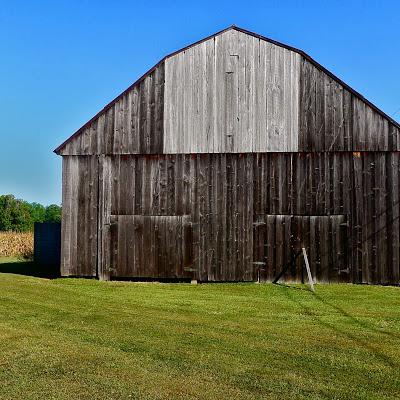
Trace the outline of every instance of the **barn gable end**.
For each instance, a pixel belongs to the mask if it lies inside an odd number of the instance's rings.
[[[236,27],[232,27],[167,56],[55,150],[59,155],[122,154],[228,153],[252,152],[327,151],[400,150],[400,128],[397,123],[332,74],[301,51]]]

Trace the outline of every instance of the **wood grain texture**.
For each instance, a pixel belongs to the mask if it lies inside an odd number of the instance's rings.
[[[146,268],[148,257],[155,266],[157,257],[167,258],[167,268],[171,274],[169,278],[187,277],[189,275],[173,275],[177,268],[175,260],[167,257],[168,250],[161,252],[155,243],[161,243],[161,246],[171,245],[168,229],[175,233],[183,247],[173,244],[187,268],[191,272],[190,276],[203,281],[232,280],[230,281],[253,280],[254,274],[252,262],[253,240],[252,216],[253,212],[253,164],[251,155],[217,155],[203,154],[197,156],[183,155],[141,156],[131,155],[107,156],[105,161],[111,167],[108,173],[110,185],[101,197],[109,197],[110,209],[111,231],[105,240],[104,246],[111,249],[103,263],[110,266],[111,276],[125,276],[144,277],[143,272]],[[131,237],[136,221],[142,236],[134,239],[132,244],[128,246],[124,240],[125,236]],[[184,217],[185,222],[177,232],[173,222],[178,217]],[[130,253],[125,249],[140,247],[143,253]],[[138,263],[137,266],[126,268],[128,256],[129,263]],[[107,233],[107,221],[102,229]],[[123,265],[121,272],[115,265]],[[153,239],[154,228],[158,233]],[[141,217],[151,218],[142,221]],[[162,277],[158,271],[156,277]]]
[[[399,149],[398,134],[398,128],[390,121],[384,117],[365,102],[345,88],[338,82],[321,70],[317,68],[306,59],[302,57],[300,70],[300,74],[299,147],[299,151],[395,151]]]
[[[60,150],[60,155],[88,155],[111,154],[151,154],[162,153],[164,121],[164,63],[161,63],[158,67],[105,110],[94,120]]]
[[[167,56],[109,104],[55,151],[62,155],[122,154],[265,152],[306,151],[400,151],[400,129],[396,122],[327,70],[301,51],[236,27],[232,27]]]
[[[288,50],[237,31],[231,30],[166,59],[165,64],[165,78],[164,153],[230,153],[270,151],[297,151],[298,145],[299,74],[300,56]]]
[[[396,124],[343,83],[301,53],[236,29],[230,29],[168,57],[108,106],[59,151],[63,158],[62,276],[96,276],[100,279],[123,278],[192,278],[201,281],[235,281],[272,280],[302,244],[306,247],[313,275],[321,282],[341,282],[398,284],[400,280],[400,207],[400,131]],[[289,281],[302,281],[302,264],[298,259],[287,277]]]
[[[98,209],[98,162],[97,157],[63,157],[63,185],[61,245],[61,276],[96,276],[97,262]]]
[[[191,266],[192,266],[191,249],[186,247],[186,244],[193,245],[184,238],[190,235],[191,224],[188,216],[154,216],[132,215],[117,215],[111,217],[111,224],[113,232],[110,238],[110,246],[112,250],[110,257],[111,278],[123,277],[173,279],[188,279],[192,277]]]
[[[62,267],[63,275],[97,276],[102,279],[136,273],[132,277],[145,277],[148,262],[158,266],[156,277],[183,277],[178,262],[167,260],[170,233],[174,238],[179,261],[189,268],[191,276],[201,281],[237,281],[262,279],[270,281],[298,247],[295,237],[306,244],[312,270],[318,281],[395,284],[399,282],[400,235],[399,222],[400,152],[332,152],[328,153],[289,153],[166,155],[123,155],[92,157],[66,157],[63,168],[63,184]],[[287,279],[301,281],[301,264],[296,264],[296,269]],[[132,229],[139,232],[137,238],[130,233]],[[95,176],[98,172],[98,196]],[[121,271],[114,265],[123,265]]]

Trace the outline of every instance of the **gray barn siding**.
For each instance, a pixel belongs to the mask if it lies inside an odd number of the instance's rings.
[[[108,233],[109,237],[104,241],[111,247],[109,260],[104,260],[106,269],[111,267],[110,277],[121,276],[121,272],[113,271],[134,271],[137,277],[167,277],[183,278],[194,275],[199,280],[253,280],[252,251],[252,203],[253,167],[251,155],[207,155],[120,156],[107,157],[111,166],[110,172],[112,177],[108,191],[111,197],[111,219],[116,218]],[[181,253],[187,255],[180,261],[182,268],[178,271],[180,275],[161,276],[164,266],[160,269],[154,259],[156,240],[165,240],[164,244],[179,249],[179,242],[183,241]],[[168,223],[171,229],[186,232],[186,236],[168,235],[164,238],[154,238],[154,224]],[[139,252],[132,258],[125,258],[125,254],[129,253],[130,244],[125,241],[125,236],[130,237],[134,231],[134,243],[140,243]],[[143,225],[137,232],[132,221],[137,220],[147,224],[147,231]],[[153,259],[151,270],[147,271],[143,264],[149,259]],[[184,218],[185,225],[176,227],[178,217]],[[132,266],[135,259],[142,260],[136,268]],[[125,224],[124,217],[130,218],[130,225]],[[126,228],[131,229],[131,233],[121,234]],[[115,259],[122,264],[115,268]],[[113,258],[113,254],[121,254],[120,258]],[[141,238],[136,237],[138,233],[143,234]],[[188,270],[194,270],[188,276]],[[161,233],[163,228],[156,229]]]
[[[336,80],[298,53],[236,30],[230,30],[167,58],[117,99],[59,150],[59,155],[217,153],[323,151],[400,151],[400,129]]]
[[[270,280],[290,259],[293,252],[303,245],[307,248],[313,273],[319,282],[400,283],[399,205],[400,129],[390,119],[302,53],[236,29],[230,29],[166,58],[101,112],[56,151],[63,156],[62,275],[96,276],[105,279],[121,277],[152,278],[195,278],[204,281]],[[299,260],[286,279],[298,281],[303,277]]]
[[[110,226],[105,227],[105,268],[111,268],[109,276],[120,277],[127,273],[135,277],[162,277],[169,268],[161,267],[156,254],[168,254],[156,250],[168,229],[176,233],[169,237],[182,256],[175,262],[182,267],[168,277],[184,278],[192,269],[195,277],[202,281],[237,280],[255,280],[260,263],[267,263],[261,272],[261,278],[268,280],[290,260],[291,232],[298,232],[309,253],[312,269],[319,281],[335,282],[396,283],[399,279],[399,153],[372,153],[334,152],[328,153],[215,154],[143,156],[133,155],[105,157],[109,170],[109,187],[105,189],[110,197]],[[182,237],[184,226],[176,217],[184,218],[191,242]],[[292,279],[299,279],[301,272],[299,263]],[[160,238],[153,236],[155,231],[159,232]],[[143,267],[145,262],[149,264],[149,270]],[[133,221],[140,221],[136,227]]]
[[[192,227],[189,216],[165,216],[125,215],[112,215],[111,222],[109,244],[111,249],[109,263],[110,277],[160,278],[164,279],[179,278],[191,278],[194,274],[190,271],[193,267],[192,248]]]
[[[375,110],[344,87],[338,82],[310,63],[307,59],[303,58],[301,62],[300,75],[300,111],[299,150],[308,152],[315,151],[393,151],[400,150],[400,130]]]
[[[255,249],[254,259],[259,261],[260,268],[260,280],[272,281],[282,269],[282,267],[290,262],[292,257],[301,251],[302,247],[306,247],[313,278],[319,282],[350,282],[350,267],[349,258],[351,250],[348,246],[348,228],[346,215],[311,216],[303,215],[258,215],[256,223]],[[298,257],[292,269],[287,272],[286,280],[298,282],[304,280],[304,262],[303,257]]]
[[[97,230],[98,220],[98,158],[87,156],[69,156],[63,158],[63,187],[62,210],[61,243],[61,276],[96,276],[97,258],[97,242],[98,234]]]
[[[297,151],[298,145],[299,70],[300,66],[300,55],[283,48],[237,31],[231,30],[165,59],[165,76],[164,153],[229,153],[275,151]]]
[[[106,154],[149,154],[162,153],[163,145],[163,122],[164,100],[164,63],[161,63],[150,73],[121,96],[107,108],[85,128],[62,148],[59,155],[83,155]]]
[[[191,270],[193,276],[203,281],[236,280],[254,280],[262,262],[261,279],[269,279],[290,260],[291,229],[300,229],[302,241],[308,249],[313,270],[320,281],[347,281],[371,283],[399,283],[399,190],[400,152],[325,152],[321,153],[280,153],[169,155],[64,156],[63,174],[62,275],[120,277],[126,274],[135,277],[163,277],[172,267],[165,263],[171,242],[180,249],[180,256],[173,262],[180,267],[168,277],[185,278]],[[292,279],[299,279],[299,268]],[[141,248],[139,253],[131,251],[137,247]],[[161,236],[152,236],[154,231]]]

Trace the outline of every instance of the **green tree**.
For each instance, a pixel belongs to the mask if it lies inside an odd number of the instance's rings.
[[[31,211],[31,215],[34,222],[44,222],[46,218],[46,208],[41,204],[34,202],[32,203],[30,203]]]
[[[5,231],[27,231],[32,230],[33,226],[33,221],[31,213],[31,208],[30,204],[22,200],[17,199],[12,195],[0,195],[0,230]]]
[[[61,222],[61,207],[57,205],[53,204],[47,206],[45,212],[45,222]]]
[[[14,199],[15,198],[11,195],[1,195],[0,198],[0,229],[1,231],[5,231],[10,230],[12,225],[11,210],[11,205]]]
[[[46,207],[38,203],[31,203],[15,198],[12,194],[0,195],[0,231],[19,231],[21,232],[33,230],[34,222],[61,222],[61,207],[57,205],[53,204]]]

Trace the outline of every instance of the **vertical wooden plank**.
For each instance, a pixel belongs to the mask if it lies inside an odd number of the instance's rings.
[[[78,211],[79,179],[79,156],[73,156],[70,161],[70,168],[71,190],[70,194],[71,200],[71,217],[70,222],[71,226],[70,247],[70,271],[71,271],[70,275],[79,275],[78,256]]]
[[[368,145],[368,127],[366,109],[366,105],[361,100],[354,96],[353,97],[353,150],[359,151],[366,150],[372,150]]]
[[[139,116],[140,110],[140,101],[139,88],[137,84],[132,90],[131,95],[130,113],[131,112],[130,118],[131,122],[130,131],[131,140],[130,151],[132,153],[140,153],[140,120]]]
[[[122,145],[123,125],[122,127],[123,121],[123,112],[122,99],[119,99],[119,100],[115,102],[113,106],[114,110],[114,130],[112,146],[112,153],[115,154],[119,154],[121,153]]]
[[[316,84],[319,84],[317,77],[315,68],[306,60],[302,58],[300,70],[300,91],[299,95],[300,99],[300,106],[299,117],[300,123],[299,127],[300,131],[300,136],[298,140],[299,144],[299,150],[303,151],[320,150],[316,144],[321,133],[318,127],[316,118],[322,110],[316,109],[319,98],[316,91]]]
[[[314,279],[317,279],[318,269],[318,261],[319,263],[318,254],[318,248],[317,241],[318,235],[316,235],[316,226],[318,217],[314,216],[310,216],[309,221],[309,242],[308,251],[310,266],[311,273]]]
[[[249,122],[248,101],[250,88],[249,79],[247,55],[246,51],[247,49],[247,36],[242,34],[239,32],[237,37],[238,45],[237,43],[238,65],[237,69],[238,79],[238,134],[235,140],[235,152],[239,152],[252,151],[253,147],[251,136],[249,136]]]
[[[284,239],[285,229],[284,231],[285,225],[285,221],[283,216],[277,215],[275,218],[275,255],[276,269],[276,273],[279,273],[283,269],[285,265]]]
[[[99,191],[99,215],[101,215],[101,219],[99,219],[99,233],[98,262],[98,276],[100,280],[106,280],[110,279],[110,270],[111,256],[110,241],[111,243],[110,234],[111,198],[111,158],[108,156],[101,156],[99,159],[99,172],[100,176],[99,183],[100,184]]]
[[[209,258],[210,231],[211,229],[211,212],[209,208],[210,187],[209,183],[210,175],[210,169],[209,167],[212,162],[212,155],[204,154],[202,157],[202,167],[199,176],[202,180],[201,201],[201,236],[201,246],[203,253],[200,258],[202,263],[202,268],[203,274],[208,276],[210,271]]]
[[[154,259],[154,255],[152,251],[152,229],[151,218],[153,217],[147,216],[139,217],[143,220],[142,243],[142,263],[140,266],[140,275],[144,277],[157,277],[158,270],[155,270]]]
[[[233,167],[232,162],[232,155],[227,153],[226,158],[226,194],[225,201],[226,217],[225,221],[226,227],[226,258],[224,264],[225,269],[224,280],[230,281],[234,281],[234,269],[235,269],[233,253],[235,248],[233,226],[233,220],[235,211],[234,209],[235,205],[232,200],[234,195],[233,191],[232,172]]]
[[[291,105],[291,93],[292,89],[290,80],[291,74],[290,51],[282,48],[283,58],[283,70],[281,79],[282,79],[283,92],[282,95],[283,106],[282,111],[282,121],[284,133],[284,140],[285,144],[282,150],[287,151],[292,151],[291,134],[290,129],[291,125],[290,121],[298,117],[292,114],[293,111]]]
[[[152,153],[158,154],[163,153],[164,131],[164,94],[165,66],[165,62],[157,67],[154,73],[155,77],[154,98],[154,117],[155,121],[154,123],[153,144]]]
[[[136,229],[135,222],[133,214],[128,216],[126,216],[128,223],[126,242],[126,277],[134,276],[135,266],[135,256],[136,258],[135,249],[135,227]]]
[[[206,100],[203,104],[203,134],[204,142],[202,148],[203,152],[214,152],[214,120],[216,112],[215,107],[215,88],[216,84],[215,69],[215,44],[214,40],[208,40],[203,45],[203,56],[205,64],[203,68],[205,74],[205,78],[203,84],[203,89],[206,93],[203,93],[203,101]]]
[[[395,285],[399,280],[399,201],[399,178],[398,153],[387,153],[386,164],[387,188],[387,193],[385,205],[386,209],[385,222],[387,229],[387,264],[388,282]]]
[[[163,153],[171,153],[176,148],[174,141],[175,137],[177,137],[176,132],[174,135],[174,129],[173,122],[176,121],[177,114],[176,103],[176,93],[177,85],[173,84],[177,81],[177,75],[178,71],[177,64],[178,57],[169,57],[164,61],[165,69],[164,103],[164,116],[163,120],[164,130],[163,149]]]
[[[286,251],[285,258],[285,265],[291,261],[291,258],[295,256],[296,252],[301,251],[301,245],[304,239],[302,229],[302,217],[296,216],[285,216],[286,223],[287,229],[285,232],[285,247]],[[298,258],[294,264],[294,268],[290,268],[287,275],[288,280],[295,282],[302,282],[302,266],[303,266],[301,258]]]
[[[147,107],[146,100],[147,88],[148,80],[145,79],[138,84],[138,93],[139,97],[138,114],[139,136],[139,153],[146,154],[147,150],[147,140],[150,138],[145,134],[147,131]]]
[[[392,282],[398,284],[400,281],[400,188],[400,153],[396,152],[391,155],[392,160],[391,165],[395,168],[392,168],[393,173],[392,178],[393,185],[392,188],[392,195],[391,208],[393,212],[391,220],[392,232],[393,232],[392,249],[393,254],[392,261],[393,268],[392,275]]]
[[[62,206],[61,239],[61,264],[60,268],[61,276],[66,276],[71,275],[71,248],[70,250],[71,242],[71,230],[72,226],[71,223],[72,203],[71,192],[72,190],[71,183],[72,185],[71,176],[72,178],[70,165],[71,161],[71,157],[65,156],[62,160]]]
[[[199,198],[198,181],[198,168],[197,166],[199,161],[197,155],[190,155],[190,182],[192,182],[190,188],[190,192],[189,203],[191,206],[192,228],[193,247],[192,248],[193,254],[193,258],[192,269],[194,270],[192,276],[199,280],[206,281],[207,277],[202,276],[200,273],[200,264],[199,260],[200,246],[200,238],[199,229],[200,231],[199,203],[198,196]]]
[[[270,106],[267,112],[267,117],[270,122],[267,141],[269,151],[279,151],[280,145],[282,142],[279,110],[282,105],[281,102],[281,89],[279,83],[279,76],[282,70],[282,53],[275,46],[271,48],[271,77],[269,81],[271,89],[271,101],[267,104]]]
[[[146,277],[145,270],[145,266],[147,262],[147,255],[143,252],[144,246],[143,242],[144,230],[144,221],[143,216],[134,216],[132,220],[134,225],[133,227],[134,241],[134,267],[132,273],[133,276],[142,277]]]
[[[128,154],[129,152],[129,139],[130,134],[129,130],[130,126],[130,91],[123,96],[122,101],[123,114],[122,115],[122,130],[121,149],[121,153],[124,154]]]
[[[290,140],[289,145],[287,150],[294,152],[299,151],[299,123],[300,115],[299,117],[300,107],[300,64],[301,56],[298,54],[290,51],[286,52],[288,58],[290,56],[290,68],[288,72],[288,76],[290,76],[290,82],[288,82],[288,89],[290,92],[290,100],[288,99],[290,106],[287,113],[286,120],[287,126],[290,132]]]
[[[264,243],[263,243],[266,248],[266,256],[265,263],[266,261],[265,269],[266,267],[265,276],[266,281],[272,281],[274,278],[280,271],[279,269],[281,266],[278,267],[278,262],[276,258],[277,231],[276,226],[276,216],[266,216],[266,235]]]
[[[126,263],[127,259],[126,250],[127,224],[128,225],[126,216],[118,215],[117,218],[117,222],[113,224],[111,230],[115,224],[117,231],[115,239],[116,243],[116,252],[115,256],[116,264],[113,265],[112,276],[115,277],[122,276],[127,276],[127,267]]]
[[[219,201],[220,183],[219,179],[220,175],[220,155],[214,154],[210,156],[210,172],[209,177],[210,181],[209,194],[209,211],[211,215],[210,224],[209,252],[207,261],[209,266],[207,279],[211,280],[218,279],[216,278],[219,268],[219,243],[220,239],[219,208]]]
[[[229,232],[228,230],[229,226],[227,222],[228,218],[227,202],[228,190],[227,179],[228,165],[227,167],[228,159],[228,155],[224,154],[221,157],[221,178],[220,187],[221,185],[220,200],[221,209],[222,234],[221,239],[222,237],[220,252],[221,269],[220,276],[219,280],[225,280],[227,277],[228,248],[229,244]]]
[[[108,240],[107,247],[108,254],[107,265],[107,278],[109,279],[114,276],[115,276],[115,272],[119,270],[118,249],[118,238],[119,220],[119,216],[110,216],[110,221],[108,226],[109,230]]]
[[[141,133],[144,137],[144,144],[143,153],[150,154],[151,152],[152,128],[152,118],[154,102],[153,104],[151,97],[154,80],[154,76],[150,73],[144,80],[141,88],[143,92],[142,93],[142,105],[141,112],[143,116],[143,123],[142,127],[143,131]]]
[[[325,283],[329,283],[329,254],[330,250],[329,247],[331,240],[329,236],[329,218],[319,218],[319,230],[320,236],[320,258],[321,266],[320,264],[321,271],[320,280]]]
[[[246,248],[246,252],[244,260],[246,274],[244,280],[254,280],[256,271],[252,262],[253,260],[253,228],[252,223],[254,212],[254,178],[253,174],[254,168],[254,155],[248,153],[244,158],[245,166],[244,164],[243,168],[246,173],[246,184],[245,188],[246,202],[244,205],[244,211],[245,219],[243,220],[245,237]]]
[[[174,251],[175,255],[176,255],[175,268],[175,274],[176,278],[183,277],[183,263],[185,258],[184,253],[184,234],[183,230],[184,218],[183,216],[180,216],[176,218],[176,244],[177,242],[176,250],[178,251]]]
[[[163,263],[163,249],[165,233],[163,229],[163,224],[164,216],[156,216],[152,218],[151,230],[152,228],[152,262],[154,266],[153,269],[154,276],[159,277],[163,277],[165,269]]]
[[[235,142],[237,139],[238,134],[239,116],[239,101],[238,97],[239,83],[238,68],[239,70],[238,37],[238,31],[232,30],[227,33],[227,45],[225,77],[226,81],[225,106],[225,148],[227,152],[234,152],[236,149]]]
[[[281,216],[282,220],[282,254],[283,266],[287,265],[291,259],[293,251],[292,244],[292,229],[293,217],[284,215]],[[295,281],[296,270],[289,272],[286,276],[285,280],[291,282]]]
[[[388,195],[386,183],[387,178],[386,173],[386,163],[388,159],[387,154],[383,152],[375,154],[376,171],[375,172],[375,192],[376,200],[375,207],[377,240],[376,244],[377,248],[377,255],[376,259],[377,265],[377,283],[385,284],[389,284],[389,276],[387,268],[388,242],[388,231],[389,227],[387,223],[387,212],[390,212],[386,206],[386,199]]]
[[[256,66],[255,75],[256,73],[256,83],[255,87],[257,100],[255,103],[255,111],[254,109],[256,124],[256,129],[255,129],[252,147],[255,151],[263,151],[260,149],[265,149],[266,143],[266,106],[267,98],[266,100],[267,93],[266,70],[266,57],[269,50],[268,46],[266,46],[266,42],[259,40],[257,44],[259,57]],[[247,139],[243,134],[243,138],[246,142]],[[244,151],[244,148],[239,150]]]
[[[337,245],[340,243],[339,239],[340,231],[336,228],[338,228],[338,216],[332,215],[324,218],[327,220],[328,228],[328,253],[329,283],[337,283],[339,280],[339,264],[337,254],[341,249]]]
[[[226,82],[225,79],[226,51],[226,39],[225,35],[219,35],[214,38],[215,42],[215,55],[216,77],[215,99],[216,103],[215,107],[214,134],[214,152],[225,152],[224,144],[224,140],[223,136],[225,132],[225,125],[224,121],[225,117],[224,111],[224,95],[226,92],[225,86]]]
[[[99,202],[98,195],[99,191],[98,190],[98,156],[90,156],[90,170],[89,193],[89,228],[88,232],[89,236],[88,259],[89,272],[92,276],[96,276],[97,272],[97,249],[98,219],[98,206]]]
[[[363,168],[362,153],[353,153],[352,158],[352,187],[353,185],[352,208],[351,212],[352,220],[351,225],[352,245],[352,279],[353,283],[365,283],[365,277],[363,273],[364,268],[363,267],[364,260],[363,251],[363,226],[362,228],[363,220],[363,207],[360,206],[364,204],[363,191]]]
[[[312,143],[311,149],[317,151],[322,151],[326,149],[327,145],[327,140],[325,132],[326,132],[325,110],[326,106],[325,89],[325,80],[324,73],[320,71],[313,67],[313,74],[315,81],[315,93],[316,97],[315,104],[315,136],[311,143]]]
[[[363,156],[363,187],[362,185],[364,199],[363,200],[364,207],[363,208],[362,233],[363,264],[362,283],[372,283],[373,279],[373,270],[372,257],[373,259],[372,249],[374,238],[374,222],[371,218],[373,214],[372,211],[372,200],[373,193],[372,189],[373,175],[373,164],[371,170],[371,161],[368,153],[364,153]]]

